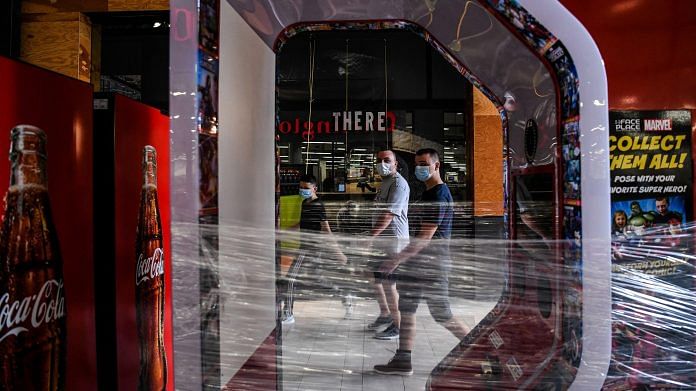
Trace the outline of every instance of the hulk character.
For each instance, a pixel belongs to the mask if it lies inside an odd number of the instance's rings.
[[[654,212],[644,212],[640,205],[636,200],[630,203],[631,213],[628,220],[628,227],[630,231],[634,231],[636,234],[641,235],[644,233],[644,229],[651,227],[655,219],[655,215]]]

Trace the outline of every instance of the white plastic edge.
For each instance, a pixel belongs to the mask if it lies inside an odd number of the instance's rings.
[[[611,303],[610,212],[609,143],[608,96],[606,70],[599,49],[585,27],[558,1],[519,0],[520,4],[526,9],[544,26],[562,41],[574,61],[578,73],[580,102],[581,181],[583,258],[583,274],[585,283],[583,289],[583,347],[581,363],[576,377],[569,390],[597,390],[602,388],[609,364],[611,349]]]

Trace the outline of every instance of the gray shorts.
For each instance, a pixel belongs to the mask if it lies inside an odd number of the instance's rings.
[[[453,316],[449,299],[449,274],[447,270],[443,270],[433,273],[427,273],[420,275],[413,273],[400,274],[397,283],[397,290],[399,294],[399,309],[401,313],[411,314],[415,314],[421,301],[425,300],[433,319],[440,323],[448,322]]]
[[[373,274],[375,283],[380,283],[386,281],[396,284],[398,268],[395,272],[388,274],[382,273],[379,270],[383,262],[391,259],[408,245],[409,241],[408,239],[401,238],[379,237],[373,246],[374,254],[369,263],[369,269]]]

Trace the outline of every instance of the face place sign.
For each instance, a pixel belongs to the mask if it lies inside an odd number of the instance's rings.
[[[349,111],[340,111],[331,113],[332,119],[312,121],[304,120],[297,118],[293,121],[280,121],[278,125],[277,132],[284,135],[301,135],[302,139],[312,141],[317,137],[323,135],[328,135],[343,132],[393,132],[395,126],[396,118],[393,112]]]

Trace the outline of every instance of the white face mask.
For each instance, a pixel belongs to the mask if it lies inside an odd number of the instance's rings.
[[[378,164],[377,168],[380,175],[384,177],[385,176],[389,176],[393,173],[391,172],[392,166],[392,164],[383,162],[379,164]]]

